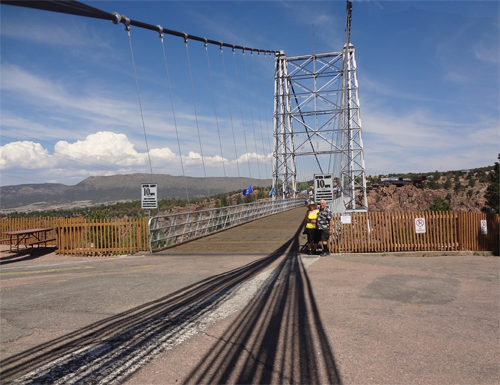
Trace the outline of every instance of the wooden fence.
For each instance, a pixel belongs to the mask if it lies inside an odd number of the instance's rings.
[[[342,217],[339,213],[334,215],[334,235],[330,242],[331,251],[335,253],[366,252],[429,251],[488,251],[499,250],[499,216],[479,213],[435,212],[419,212],[375,213],[351,213]],[[2,218],[0,222],[0,232],[34,228],[55,228],[47,234],[47,238],[56,238],[55,242],[48,243],[57,246],[56,254],[85,255],[103,255],[131,253],[149,250],[147,219],[127,220],[103,220],[90,223],[81,218]],[[416,218],[423,218],[425,222],[425,233],[417,233],[415,222]],[[480,227],[485,223],[486,227]]]
[[[139,219],[135,220],[101,220],[90,223],[84,223],[66,224],[58,226],[57,231],[57,254],[82,255],[106,255],[129,254],[140,251],[149,250],[148,239],[148,232],[147,219]]]
[[[330,242],[331,251],[335,253],[342,252],[380,252],[415,251],[490,251],[499,249],[499,215],[476,213],[438,212],[427,212],[376,213],[364,213],[334,214],[334,235]],[[425,233],[417,233],[415,219],[424,218],[425,228]],[[486,226],[482,231],[481,224],[486,222]],[[485,228],[487,234],[483,233]]]
[[[47,239],[56,238],[56,232],[58,227],[70,224],[84,223],[85,221],[84,217],[70,218],[44,217],[40,217],[36,218],[0,218],[0,234],[4,232],[38,228],[50,228],[54,229],[46,233]],[[55,240],[47,243],[49,245],[55,246],[56,244]],[[20,243],[23,244],[29,241],[27,240]]]

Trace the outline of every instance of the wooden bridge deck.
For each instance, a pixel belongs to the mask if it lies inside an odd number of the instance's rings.
[[[298,231],[307,209],[305,207],[294,209],[259,219],[254,221],[225,231],[183,244],[177,246],[163,251],[158,254],[243,254],[270,254],[291,239]],[[305,243],[306,237],[299,231],[299,239],[301,245]]]

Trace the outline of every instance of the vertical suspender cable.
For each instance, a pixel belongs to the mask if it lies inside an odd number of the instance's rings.
[[[270,145],[269,132],[269,128],[266,103],[269,101],[266,98],[264,88],[262,84],[262,81],[263,77],[260,77],[259,87],[260,87],[262,98],[262,102],[264,106],[264,118],[266,126],[268,148],[266,152],[264,141],[264,135],[262,132],[262,144],[266,162],[270,161],[270,166],[271,170],[270,174],[266,174],[272,179],[272,168],[273,170],[272,162],[273,161],[268,158],[272,151]],[[261,132],[262,130],[262,123],[261,125]],[[266,56],[265,52],[263,56]],[[261,121],[260,115],[259,117],[260,121]],[[254,76],[255,74],[255,69],[254,71]],[[260,108],[259,110],[259,115],[260,113]],[[259,56],[260,58],[260,53]]]
[[[150,167],[150,173],[153,174],[152,166],[149,149],[147,138],[146,130],[144,120],[142,106],[140,96],[137,76],[132,47],[130,30],[130,26],[126,22],[126,30],[128,34],[130,48],[133,68],[136,85],[137,94],[138,98],[139,105],[143,129],[145,140],[149,163]],[[130,19],[125,19],[128,20]]]
[[[264,138],[262,126],[261,115],[260,110],[259,95],[258,91],[256,74],[255,69],[253,51],[252,54],[252,65],[254,77],[254,83],[256,94],[257,103],[258,111],[259,122],[261,134],[261,138],[262,144],[263,154],[265,157],[264,166],[265,166],[266,176],[267,177],[269,176],[267,166],[267,156],[265,156],[266,152],[265,150],[264,143]]]
[[[269,151],[271,155],[272,156],[274,152],[274,144],[270,133],[274,133],[269,128],[268,124],[268,120],[266,117],[267,132],[269,148]],[[275,81],[274,76],[275,67],[275,63],[274,62],[272,67],[273,71],[273,75],[272,78],[267,80],[270,80],[269,84],[274,84]],[[271,170],[271,175],[273,172],[274,158],[270,160],[272,165]],[[275,99],[274,101],[275,96],[273,93],[273,97],[272,104],[270,102],[270,105],[274,105],[275,101]],[[272,126],[274,126],[274,114],[273,117],[273,122]],[[264,95],[267,95],[267,93],[263,91]],[[267,118],[267,108],[265,112]],[[271,54],[269,54],[270,58],[272,58]],[[273,111],[273,109],[270,110]]]
[[[224,177],[225,178],[227,177],[225,167],[224,157],[222,145],[221,143],[221,139],[219,126],[217,113],[216,104],[213,85],[209,57],[207,45],[207,42],[205,42],[206,55],[207,59],[207,63],[209,72],[209,76],[213,101],[215,118],[216,122],[217,131],[219,142],[220,149],[221,153],[221,160],[223,169]]]
[[[228,84],[224,59],[223,52],[223,48],[222,43],[220,49],[222,61],[223,66],[226,90],[228,102],[228,107],[231,125],[233,140],[235,153],[236,165],[237,165],[238,177],[240,177],[241,176],[239,167],[239,163],[236,145],[234,126],[232,116],[230,100]]]
[[[190,78],[193,101],[193,104],[195,116],[195,120],[197,129],[198,136],[203,169],[205,180],[205,181],[207,183],[207,187],[209,206],[211,201],[211,196],[208,181],[205,179],[207,178],[204,160],[203,152],[202,148],[200,132],[199,127],[197,115],[195,99],[194,88],[192,75],[190,61],[188,45],[188,41],[187,37],[185,37],[185,41],[187,57],[188,61],[188,66]]]
[[[254,121],[253,116],[252,106],[250,94],[249,78],[248,75],[246,59],[245,53],[243,53],[243,58],[244,62],[246,79],[247,85],[247,91],[249,103],[249,107],[252,125],[252,128],[254,139],[256,153],[257,161],[258,174],[260,180],[261,179],[260,170],[260,165],[258,151],[257,142],[256,138]]]
[[[234,61],[235,69],[237,84],[238,94],[239,98],[241,115],[242,121],[243,134],[244,138],[246,151],[249,173],[250,179],[251,177],[250,162],[248,148],[244,123],[243,112],[241,98],[237,70],[236,61],[234,47],[233,50],[233,57]]]
[[[159,30],[162,47],[164,59],[166,73],[169,92],[174,123],[176,134],[177,142],[179,153],[180,162],[182,171],[182,174],[184,178],[186,195],[188,208],[188,211],[191,211],[190,207],[190,203],[187,185],[187,179],[186,181],[182,155],[178,131],[174,107],[171,86],[168,69],[165,50],[162,31],[164,30],[158,25]]]

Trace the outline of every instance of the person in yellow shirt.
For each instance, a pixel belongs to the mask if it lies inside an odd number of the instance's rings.
[[[317,227],[316,222],[319,210],[317,210],[317,205],[314,201],[310,201],[308,205],[308,210],[306,213],[304,220],[304,231],[307,235],[308,243],[308,255],[312,255],[314,250],[315,251],[317,247],[318,241],[317,237],[318,233],[316,230]]]

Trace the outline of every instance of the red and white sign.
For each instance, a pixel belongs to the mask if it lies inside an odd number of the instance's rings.
[[[486,235],[487,233],[487,220],[483,220],[479,221],[481,222],[481,234]]]
[[[417,234],[422,233],[426,233],[426,229],[425,218],[415,218],[415,230]]]

